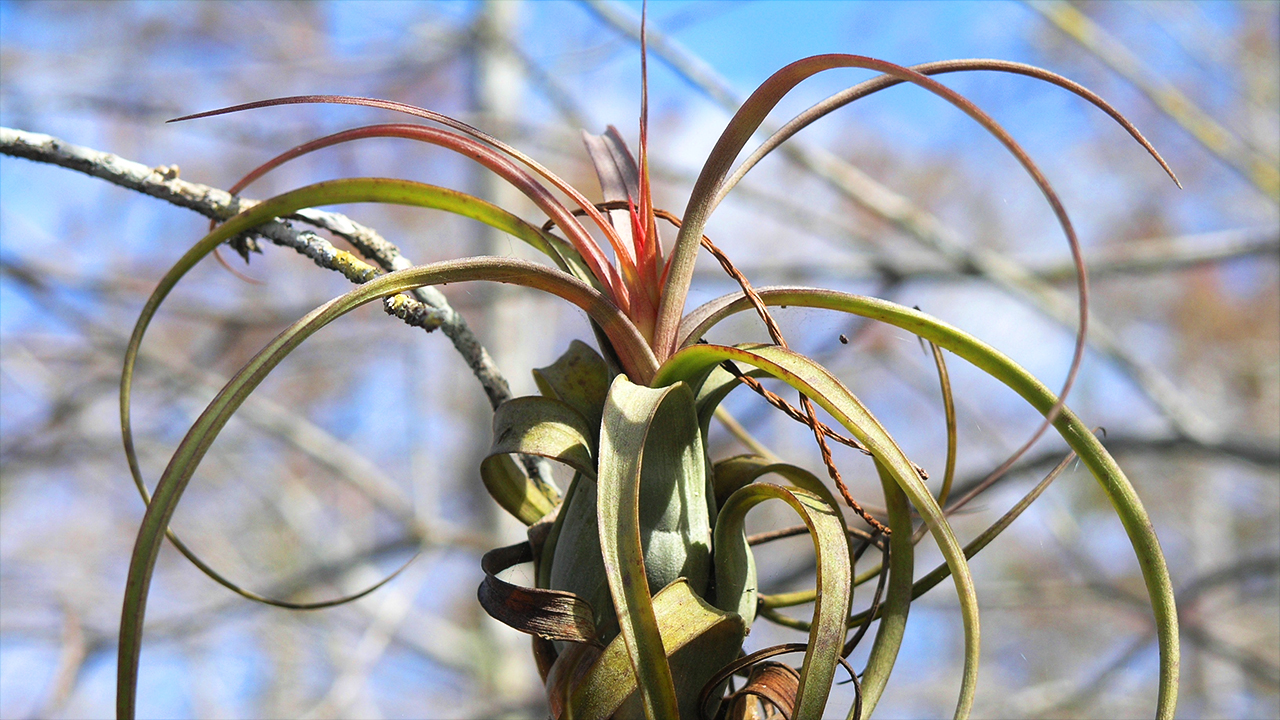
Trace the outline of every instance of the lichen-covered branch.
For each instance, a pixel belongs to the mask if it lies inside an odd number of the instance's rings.
[[[179,179],[176,166],[151,167],[107,153],[67,143],[53,136],[0,127],[0,153],[72,169],[197,212],[214,220],[224,220],[257,203],[235,196],[220,189]],[[312,231],[295,229],[288,221],[276,220],[256,228],[256,233],[274,244],[290,248],[314,260],[318,266],[339,272],[353,282],[362,283],[382,272],[410,268],[413,263],[403,256],[395,245],[371,230],[338,213],[309,209],[296,214],[303,220],[345,239],[374,265],[338,248]],[[387,311],[429,331],[438,328],[449,338],[480,383],[493,408],[511,397],[508,383],[485,348],[438,290],[426,286],[411,292],[419,305],[404,297]]]

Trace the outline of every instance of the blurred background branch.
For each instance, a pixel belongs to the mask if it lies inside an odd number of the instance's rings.
[[[0,717],[99,717],[113,704],[114,640],[126,561],[142,510],[119,448],[116,402],[123,342],[154,282],[208,228],[206,219],[168,204],[183,197],[206,217],[228,217],[242,201],[217,193],[268,157],[318,135],[371,120],[370,111],[302,106],[166,126],[169,116],[268,97],[326,91],[386,97],[461,116],[532,154],[579,187],[595,188],[577,133],[614,124],[634,143],[638,111],[637,2],[0,4],[0,125],[0,146],[38,148],[37,132],[113,154],[78,156],[133,183],[129,191],[61,168],[0,155]],[[1172,164],[1187,189],[1179,192],[1107,117],[1059,90],[1011,76],[964,73],[942,78],[1008,127],[1058,187],[1087,248],[1097,333],[1071,404],[1090,424],[1106,426],[1111,447],[1147,502],[1182,595],[1185,717],[1274,717],[1280,714],[1280,587],[1274,567],[1280,536],[1280,223],[1273,177],[1280,150],[1280,10],[1274,3],[939,3],[692,2],[650,5],[652,147],[657,204],[679,213],[704,156],[740,97],[782,65],[815,52],[855,52],[907,65],[952,57],[995,57],[1041,65],[1089,86],[1128,115]],[[409,330],[369,307],[319,334],[272,376],[214,447],[173,524],[194,549],[241,584],[270,596],[313,601],[366,587],[426,547],[409,571],[357,604],[310,614],[263,608],[220,590],[171,551],[161,553],[141,680],[142,714],[167,717],[545,717],[525,637],[487,624],[475,601],[481,551],[508,542],[478,489],[475,461],[488,445],[492,405],[536,390],[526,370],[550,364],[572,338],[592,339],[582,315],[531,294],[459,284],[423,298],[452,342]],[[726,200],[707,231],[755,284],[817,284],[918,305],[1001,348],[1052,386],[1066,370],[1075,312],[1066,247],[1037,193],[961,114],[906,86],[860,101],[805,130],[791,155],[761,163]],[[1149,713],[1155,653],[1147,619],[1128,602],[1140,583],[1119,527],[1090,481],[1070,470],[975,561],[985,638],[976,716],[1123,717]],[[244,280],[205,262],[177,288],[148,341],[135,412],[145,478],[153,479],[215,388],[281,328],[351,285],[299,258],[364,257],[367,273],[483,252],[523,256],[524,249],[438,213],[360,206],[307,214],[271,227]],[[792,309],[776,313],[790,342],[837,372],[926,470],[943,466],[945,431],[932,359],[915,341],[877,325]],[[914,680],[889,686],[880,711],[891,718],[948,714],[960,660],[956,602],[940,592],[914,607],[900,661]],[[463,160],[385,140],[339,147],[287,164],[250,188],[258,198],[338,175],[397,176],[491,194]],[[955,493],[963,493],[1024,439],[1036,419],[970,369],[952,362],[961,443]],[[811,437],[748,393],[727,402],[740,428],[712,430],[715,455],[752,441],[821,474]],[[1049,440],[954,520],[964,542],[998,518],[1063,451]],[[813,579],[804,537],[780,540],[759,570],[766,593],[804,589]],[[777,123],[866,77],[849,71],[810,79],[770,118]],[[698,266],[694,303],[735,289],[713,263]],[[836,451],[857,496],[878,489],[873,468]],[[764,507],[748,531],[765,532],[792,521]],[[797,637],[761,625],[747,650]],[[767,337],[746,317],[730,332]],[[918,563],[932,568],[937,552],[926,540]],[[853,698],[848,686],[836,687],[832,707]]]

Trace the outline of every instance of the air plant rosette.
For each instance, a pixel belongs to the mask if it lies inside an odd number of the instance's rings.
[[[817,718],[823,715],[832,685],[846,672],[857,690],[849,718],[870,717],[892,670],[913,599],[951,576],[963,618],[964,669],[955,716],[968,716],[977,686],[980,614],[967,560],[998,535],[1066,467],[1066,459],[998,522],[963,546],[947,519],[977,492],[949,498],[957,443],[944,351],[960,357],[1011,388],[1046,418],[1022,451],[1052,426],[1103,487],[1130,538],[1149,592],[1161,650],[1157,718],[1173,717],[1178,677],[1178,626],[1169,577],[1153,528],[1134,489],[1093,432],[1063,404],[1084,353],[1088,290],[1078,242],[1062,203],[1026,152],[989,116],[930,76],[948,72],[995,71],[1032,76],[1071,91],[1111,115],[1169,171],[1157,153],[1128,121],[1092,92],[1047,70],[999,60],[955,60],[906,68],[856,55],[819,55],[791,63],[764,82],[734,115],[710,153],[681,216],[653,207],[648,167],[647,90],[642,91],[638,154],[633,156],[618,130],[583,137],[604,199],[598,204],[526,155],[473,127],[441,114],[396,102],[340,96],[289,97],[237,106],[182,119],[295,103],[341,103],[394,111],[433,122],[368,125],[314,140],[268,161],[231,189],[235,192],[287,161],[329,146],[375,137],[395,137],[438,145],[470,158],[521,191],[549,218],[542,227],[478,198],[451,189],[395,178],[349,178],[305,186],[264,201],[216,227],[171,269],[145,304],[128,347],[120,397],[125,445],[135,480],[149,505],[133,552],[120,631],[118,714],[133,717],[146,597],[159,548],[166,536],[212,578],[246,597],[287,607],[310,608],[339,604],[372,591],[318,604],[285,603],[246,592],[199,560],[167,527],[183,492],[213,440],[245,399],[294,348],[336,318],[375,300],[409,323],[431,327],[431,310],[405,293],[423,286],[482,280],[536,288],[569,301],[589,315],[598,347],[575,341],[554,365],[533,371],[541,395],[506,401],[494,413],[492,445],[479,473],[494,501],[528,526],[528,541],[486,553],[478,601],[491,616],[533,637],[533,652],[555,718]],[[902,82],[913,83],[959,107],[998,139],[1039,186],[1063,227],[1079,272],[1080,325],[1068,380],[1057,394],[997,350],[935,317],[883,300],[819,288],[753,287],[703,232],[717,204],[758,161],[808,124],[851,101]],[[526,242],[546,255],[554,266],[510,258],[472,257],[372,275],[348,293],[316,308],[272,340],[229,381],[192,426],[148,498],[135,455],[130,425],[130,393],[137,354],[149,323],[172,288],[198,261],[265,222],[312,206],[374,201],[437,209],[472,218]],[[938,493],[866,407],[837,377],[811,358],[791,350],[767,308],[774,306],[819,308],[884,322],[912,333],[933,348],[950,427],[947,462]],[[799,466],[758,455],[711,458],[707,433],[726,395],[743,385],[812,431],[831,485]],[[816,105],[789,122],[736,168],[732,165],[775,104],[805,78],[836,68],[864,68],[883,73]],[[757,589],[755,555],[779,537],[803,534],[811,538],[817,564],[816,587],[806,592],[767,596]],[[852,496],[831,456],[831,441],[858,449],[871,459],[883,487],[882,510],[871,514]],[[710,252],[742,290],[683,313],[699,249]],[[773,342],[730,345],[705,342],[704,335],[725,317],[754,310]],[[748,537],[743,526],[749,510],[768,499],[783,502],[801,522],[790,530]],[[807,632],[807,640],[744,653],[744,639],[761,618]],[[946,561],[916,580],[914,546],[928,532]],[[498,578],[503,569],[532,562],[535,587],[517,586]],[[573,477],[563,492],[530,457],[562,463]],[[867,664],[858,672],[845,659],[865,639],[871,644]],[[853,611],[854,588],[864,582],[875,587],[864,609]],[[797,392],[794,404],[759,381],[777,379]],[[786,617],[779,608],[812,604],[808,622]],[[983,488],[1011,466],[1021,451],[991,473]],[[795,666],[781,662],[787,653],[803,654]],[[665,248],[663,226],[677,228]],[[820,407],[838,427],[819,420]]]

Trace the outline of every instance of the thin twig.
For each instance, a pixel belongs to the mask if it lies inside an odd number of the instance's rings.
[[[754,391],[798,421],[806,425],[812,430],[828,474],[847,504],[866,522],[876,530],[888,536],[892,531],[867,511],[853,498],[836,465],[826,440],[828,436],[863,452],[869,455],[868,451],[852,438],[840,436],[819,420],[811,400],[802,391],[799,396],[804,415],[799,415],[779,397],[766,389],[756,381],[742,373],[730,362],[724,362],[723,366]],[[746,277],[737,270],[727,256],[704,235],[701,239],[702,246],[714,256],[724,269],[739,285],[750,300],[766,326],[773,341],[784,350],[788,347],[779,327]],[[663,217],[679,227],[679,221],[667,212]]]

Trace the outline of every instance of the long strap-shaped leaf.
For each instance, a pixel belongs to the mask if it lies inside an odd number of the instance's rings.
[[[1179,670],[1179,642],[1177,614],[1172,585],[1163,553],[1147,512],[1128,478],[1095,435],[1075,414],[1065,409],[1053,425],[1102,486],[1126,530],[1140,566],[1153,608],[1160,649],[1160,683],[1156,717],[1171,719],[1176,708]],[[899,327],[951,351],[1011,388],[1041,413],[1047,413],[1057,401],[1052,391],[1007,356],[965,332],[927,314],[891,302],[833,291],[807,288],[762,288],[757,291],[767,305],[825,308],[871,318]],[[689,314],[681,331],[686,344],[697,341],[713,324],[733,313],[753,308],[749,301],[738,293],[709,302]]]
[[[798,466],[786,463],[774,462],[767,458],[758,455],[746,454],[721,460],[714,465],[714,485],[717,501],[722,505],[733,492],[765,475],[773,473],[782,477],[795,486],[817,495],[838,512],[841,505],[829,488],[814,474]]]
[[[121,396],[121,415],[126,449],[136,480],[141,477],[133,456],[130,424],[129,397],[138,349],[152,318],[171,290],[191,268],[220,244],[277,216],[284,216],[303,208],[321,205],[360,202],[375,202],[441,209],[478,220],[553,254],[539,230],[501,208],[464,193],[411,181],[380,178],[353,178],[319,183],[303,187],[263,202],[228,220],[196,244],[168,271],[146,303],[135,326],[126,354]],[[596,318],[612,342],[622,361],[641,378],[650,377],[657,365],[648,346],[621,313],[608,310],[603,297],[596,293],[589,303],[609,319]]]
[[[678,382],[657,390],[633,384],[623,375],[613,381],[605,409],[599,452],[597,513],[600,545],[610,591],[616,610],[619,626],[638,680],[643,711],[648,720],[680,717],[673,680],[655,618],[651,593],[680,577],[689,578],[695,592],[704,592],[710,567],[710,530],[705,493],[706,485],[703,452],[692,390]]]
[[[135,483],[146,497],[146,488],[136,456],[131,425],[131,396],[133,376],[139,350],[151,320],[169,293],[190,269],[220,244],[277,216],[284,216],[303,208],[316,205],[355,202],[383,202],[441,209],[473,218],[513,235],[554,256],[554,250],[540,231],[512,214],[480,199],[448,189],[408,181],[376,178],[356,178],[321,183],[301,188],[263,202],[228,220],[192,247],[166,274],[148,299],[136,323],[126,352],[121,381],[120,411],[123,441],[127,460]],[[612,330],[605,328],[621,355],[653,356],[637,333],[626,329],[629,321],[618,323],[615,319]],[[640,365],[656,369],[656,361],[641,359]],[[646,378],[652,371],[642,371],[638,375]]]
[[[717,605],[727,611],[737,612],[749,623],[754,616],[757,597],[753,556],[746,539],[744,524],[747,511],[764,500],[780,499],[792,507],[808,527],[814,544],[820,593],[816,597],[812,624],[798,691],[798,700],[793,718],[818,718],[822,716],[838,664],[846,633],[846,616],[852,600],[852,561],[843,521],[838,508],[817,495],[801,490],[793,490],[767,483],[755,483],[741,488],[732,494],[719,513],[715,533],[716,583]]]
[[[1133,124],[1100,96],[1074,81],[1045,69],[1023,63],[990,59],[960,59],[931,62],[910,66],[910,70],[926,75],[973,71],[1003,72],[1028,76],[1063,88],[1090,102],[1115,120],[1137,142],[1149,153],[1176,184],[1181,185],[1172,169]],[[721,186],[713,205],[718,205],[729,191],[762,159],[805,127],[835,110],[859,99],[905,82],[902,78],[891,75],[882,75],[839,92],[812,106],[782,126],[746,159]]]
[[[680,381],[687,376],[694,376],[711,365],[727,360],[739,361],[755,366],[788,383],[819,404],[853,434],[891,474],[927,523],[952,571],[961,607],[965,638],[965,659],[963,680],[956,712],[956,718],[967,717],[972,704],[978,665],[979,637],[978,607],[971,575],[961,547],[936,501],[905,455],[879,423],[843,384],[813,360],[777,346],[730,347],[706,344],[700,344],[685,348],[665,362],[654,380],[655,385]]]
[[[912,521],[906,496],[883,464],[877,462],[876,466],[884,492],[889,526],[893,532],[888,540],[890,547],[889,583],[884,602],[880,607],[880,622],[868,659],[861,686],[861,717],[854,717],[855,706],[850,709],[848,720],[861,720],[871,715],[886,686],[902,642],[912,599],[912,581],[914,569],[914,543],[912,537]]]
[[[408,269],[381,276],[310,312],[275,338],[235,375],[202,413],[175,452],[160,479],[141,525],[131,560],[122,615],[119,650],[117,712],[122,719],[134,717],[136,682],[147,594],[164,533],[185,488],[214,439],[239,406],[285,356],[316,331],[350,311],[373,300],[429,284],[485,280],[521,285],[546,290],[577,304],[604,328],[613,327],[615,332],[630,325],[617,309],[593,289],[559,271],[526,261],[503,258],[471,258]],[[159,302],[154,295],[131,343],[131,363],[146,322]]]
[[[403,103],[372,98],[324,95],[311,95],[279,98],[242,104],[180,117],[167,121],[172,122],[215,116],[252,109],[291,104],[344,104],[384,109],[428,119],[459,131],[493,146],[530,168],[572,199],[599,227],[616,249],[621,248],[621,242],[612,226],[596,208],[577,189],[519,150],[465,123],[437,112]],[[611,272],[612,268],[598,248],[587,246],[584,251],[598,256],[594,264]]]
[[[548,234],[545,240],[557,250],[551,256],[560,268],[589,283],[599,282],[608,287],[609,275],[597,262],[604,260],[594,242],[574,216],[543,186],[505,157],[487,145],[457,133],[414,124],[395,123],[366,126],[334,133],[297,146],[269,160],[250,172],[227,191],[236,196],[256,180],[287,162],[320,149],[347,142],[376,137],[394,137],[420,141],[449,149],[475,161],[509,183],[525,195],[562,229],[574,243],[570,245]],[[579,251],[579,247],[586,249],[585,254]]]

